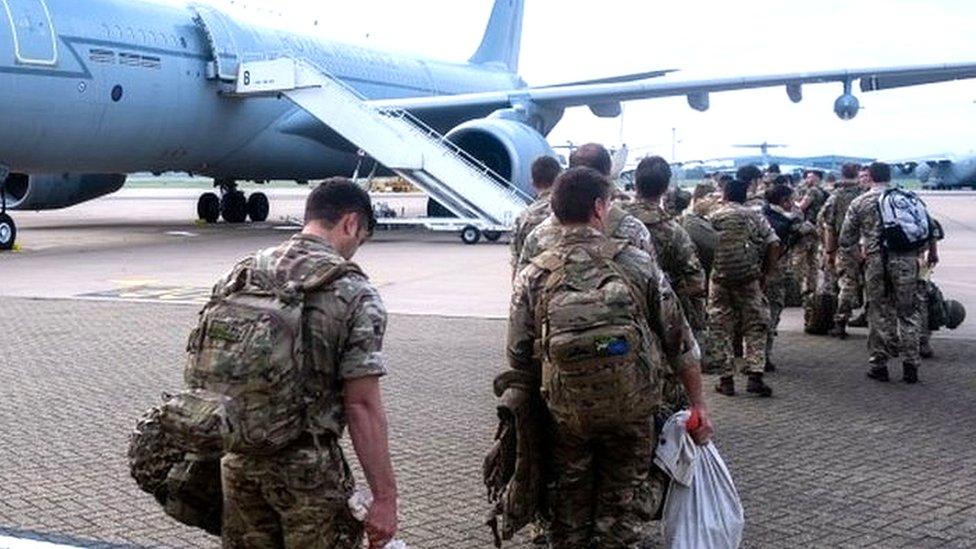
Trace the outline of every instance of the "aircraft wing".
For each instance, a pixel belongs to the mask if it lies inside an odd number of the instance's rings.
[[[597,110],[625,101],[686,95],[691,106],[698,110],[707,110],[709,93],[749,89],[784,86],[790,99],[798,103],[802,98],[802,85],[834,82],[849,83],[860,80],[860,90],[865,92],[964,79],[976,78],[976,63],[945,64],[828,71],[702,80],[665,80],[650,78],[633,81],[586,83],[577,85],[561,85],[488,92],[429,97],[420,97],[371,101],[373,105],[384,108],[402,108],[412,110],[430,110],[472,107],[507,107],[513,104],[529,102],[543,107],[560,108],[587,106]],[[614,109],[605,109],[612,114]]]

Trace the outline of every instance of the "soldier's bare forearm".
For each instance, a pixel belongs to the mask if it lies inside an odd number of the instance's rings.
[[[376,500],[395,500],[397,493],[396,483],[389,452],[388,433],[388,424],[382,401],[379,382],[377,376],[346,381],[345,394],[345,407],[351,440],[364,474]]]
[[[679,374],[679,379],[684,387],[692,407],[699,408],[706,408],[707,405],[704,399],[702,388],[702,381],[700,365],[696,363],[692,366],[688,366],[682,369]]]

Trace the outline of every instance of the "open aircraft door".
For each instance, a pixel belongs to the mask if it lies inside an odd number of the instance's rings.
[[[16,63],[24,65],[56,66],[58,60],[57,39],[49,10],[44,0],[1,0],[7,21],[11,27]]]
[[[228,16],[213,7],[199,4],[193,4],[192,8],[196,14],[195,20],[202,30],[210,47],[213,58],[208,65],[208,78],[231,82],[236,80],[240,57],[239,51],[233,33],[234,25]]]

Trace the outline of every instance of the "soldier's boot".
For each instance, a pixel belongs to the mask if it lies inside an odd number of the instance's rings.
[[[750,393],[756,394],[760,397],[771,397],[773,392],[772,388],[765,384],[763,380],[763,374],[754,373],[749,375],[746,391]]]
[[[887,367],[887,362],[885,358],[881,356],[875,355],[869,359],[870,368],[866,375],[870,378],[879,381],[885,382],[889,381],[889,373]]]
[[[928,338],[920,339],[919,349],[919,353],[920,357],[926,359],[934,357],[934,352],[931,346]]]
[[[914,384],[919,381],[918,374],[918,365],[907,362],[903,364],[903,382],[910,384]]]
[[[846,330],[847,321],[840,320],[836,320],[833,328],[828,331],[828,335],[842,339],[842,340],[847,338],[848,334]]]
[[[726,396],[735,396],[734,379],[732,376],[722,376],[719,381],[719,382],[715,387],[715,391]]]
[[[764,372],[775,372],[777,369],[776,365],[771,361],[767,359],[766,363],[764,367]]]
[[[868,326],[866,310],[862,310],[858,315],[848,321],[847,325],[850,327],[855,327],[862,328]]]

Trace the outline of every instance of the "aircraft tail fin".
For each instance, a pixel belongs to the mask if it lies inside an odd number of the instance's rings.
[[[476,64],[496,64],[502,66],[510,72],[517,73],[518,69],[524,12],[524,0],[496,0],[481,45],[469,61]]]

